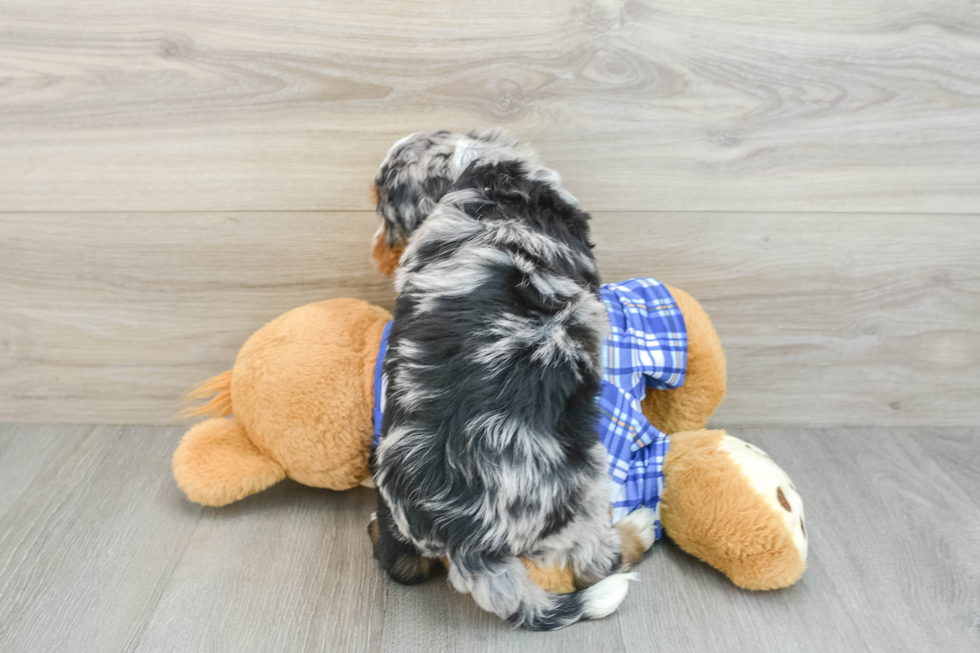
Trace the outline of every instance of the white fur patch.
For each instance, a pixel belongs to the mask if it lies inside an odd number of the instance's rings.
[[[452,161],[453,170],[457,174],[461,173],[465,169],[479,157],[480,153],[477,141],[467,138],[462,138],[456,145]]]
[[[624,573],[610,575],[583,592],[583,614],[590,619],[597,619],[605,617],[613,613],[627,596],[630,582],[639,580],[638,574],[632,573]]]

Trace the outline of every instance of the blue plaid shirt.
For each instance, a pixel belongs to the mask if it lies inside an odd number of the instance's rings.
[[[601,390],[597,399],[600,415],[596,431],[607,449],[614,523],[640,506],[647,506],[657,514],[656,537],[660,538],[659,504],[663,489],[663,466],[670,438],[652,425],[642,413],[640,403],[648,387],[659,389],[678,388],[684,383],[687,354],[687,334],[682,314],[666,287],[651,277],[603,285],[600,295],[609,315],[610,331],[602,351],[604,372]],[[374,446],[379,442],[383,414],[385,381],[382,372],[391,322],[384,329],[375,371]]]
[[[600,412],[599,435],[608,452],[609,472],[612,483],[613,522],[617,521],[640,506],[647,506],[656,513],[656,537],[660,538],[659,504],[663,489],[663,467],[670,437],[652,425],[642,412],[640,403],[648,388],[667,389],[680,387],[684,383],[687,355],[687,334],[682,314],[666,287],[651,277],[604,285],[601,289],[601,297],[610,318],[610,332],[602,352],[604,372],[602,387],[597,399]]]

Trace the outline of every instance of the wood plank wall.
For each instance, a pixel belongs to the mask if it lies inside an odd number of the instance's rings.
[[[180,391],[231,364],[239,344],[265,321],[296,305],[329,297],[354,296],[391,306],[391,285],[372,270],[366,249],[377,222],[371,213],[368,185],[389,144],[418,129],[504,125],[536,146],[593,215],[598,257],[606,280],[651,274],[694,293],[712,314],[730,359],[730,393],[715,421],[718,425],[974,425],[980,417],[980,5],[954,0],[707,1],[703,0],[472,3],[444,0],[409,3],[272,0],[126,0],[0,0],[0,420],[159,423],[173,415]]]

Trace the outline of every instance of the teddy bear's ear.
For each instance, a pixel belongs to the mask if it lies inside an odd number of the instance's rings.
[[[223,506],[268,488],[285,477],[285,472],[279,464],[261,454],[248,438],[242,426],[233,418],[216,418],[197,424],[185,434],[173,456],[173,472],[178,485],[190,501],[209,506]]]

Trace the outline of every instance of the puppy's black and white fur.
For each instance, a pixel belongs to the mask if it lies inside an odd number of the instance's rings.
[[[469,136],[442,131],[409,136],[393,146],[377,177],[378,208],[385,221],[377,237],[387,248],[406,246],[395,278],[398,295],[385,366],[388,381],[381,442],[372,460],[378,494],[375,555],[394,579],[408,584],[425,580],[433,566],[431,559],[450,558],[449,580],[459,591],[471,593],[480,606],[527,628],[545,630],[612,613],[626,595],[627,575],[609,576],[620,568],[620,536],[611,524],[606,454],[597,437],[595,397],[600,384],[600,348],[608,323],[598,292],[600,281],[589,241],[588,217],[561,186],[558,174],[542,166],[534,153],[502,131],[473,132]],[[571,594],[547,594],[529,580],[520,556],[546,566],[573,564],[577,579],[591,588]]]

